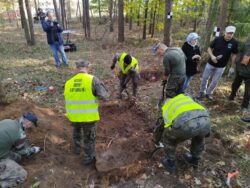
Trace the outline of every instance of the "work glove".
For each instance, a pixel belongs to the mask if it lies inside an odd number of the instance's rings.
[[[228,75],[228,77],[231,77],[234,73],[234,68],[232,66],[229,70]]]
[[[111,69],[112,70],[116,67],[113,65],[110,67]]]
[[[161,85],[163,86],[167,84],[167,80],[162,80],[162,84]]]
[[[41,150],[41,148],[37,146],[33,146],[32,149],[34,153],[39,153]]]

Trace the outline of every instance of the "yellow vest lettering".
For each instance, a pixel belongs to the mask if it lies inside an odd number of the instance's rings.
[[[90,122],[97,121],[100,119],[98,109],[98,101],[97,97],[93,95],[92,90],[92,84],[93,76],[85,73],[80,73],[75,76],[67,81],[65,85],[64,93],[65,101],[66,114],[68,118],[71,122]]]
[[[136,71],[140,70],[139,69],[138,61],[133,57],[132,56],[132,61],[125,69],[124,64],[124,59],[127,54],[128,53],[123,52],[120,57],[119,60],[119,62],[120,68],[123,74],[127,74],[130,69],[134,66],[136,65]]]
[[[205,108],[201,105],[193,101],[193,100],[191,97],[183,95],[184,94],[180,94],[175,97],[167,101],[162,107],[162,116],[164,119],[164,124],[165,122],[164,128],[166,128],[170,126],[174,120],[176,118],[183,113],[188,111],[197,110],[205,110]]]

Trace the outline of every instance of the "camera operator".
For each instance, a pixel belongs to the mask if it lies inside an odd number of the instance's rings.
[[[61,54],[63,63],[66,66],[68,66],[68,60],[65,53],[64,49],[63,42],[62,32],[63,30],[56,20],[54,20],[54,13],[49,11],[48,13],[47,11],[47,20],[43,19],[41,19],[41,23],[44,31],[46,32],[47,36],[47,41],[50,46],[52,50],[53,55],[56,63],[56,67],[59,68],[61,65],[60,60],[58,55],[58,51]]]

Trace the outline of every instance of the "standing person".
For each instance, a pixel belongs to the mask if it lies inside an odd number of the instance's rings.
[[[152,53],[156,55],[163,56],[164,73],[163,80],[163,85],[167,84],[166,89],[166,98],[171,98],[183,92],[182,91],[186,73],[186,66],[185,62],[186,58],[184,53],[183,52],[180,48],[167,47],[166,45],[162,43],[158,43],[152,47]]]
[[[65,85],[64,94],[65,100],[66,114],[68,118],[72,124],[73,128],[73,132],[74,150],[76,154],[80,154],[81,148],[82,130],[83,132],[83,137],[84,147],[83,145],[84,153],[84,159],[83,164],[86,166],[92,164],[95,160],[95,154],[96,132],[96,122],[99,121],[98,103],[98,99],[108,100],[109,95],[105,87],[100,80],[92,75],[88,74],[89,68],[89,63],[84,60],[80,59],[76,62],[77,74],[67,81]]]
[[[232,88],[231,93],[229,97],[229,100],[234,100],[234,99],[239,88],[243,80],[244,82],[245,80],[245,90],[243,100],[241,105],[242,111],[243,112],[247,112],[248,110],[250,95],[250,52],[250,36],[246,41],[244,46],[243,48],[239,54],[236,59],[236,72],[234,80],[232,84]]]
[[[236,28],[233,26],[230,26],[226,27],[224,36],[221,36],[214,39],[210,45],[208,49],[208,53],[210,57],[203,73],[199,93],[197,97],[197,99],[202,99],[206,93],[206,97],[210,100],[213,100],[213,93],[219,81],[230,58],[231,56],[231,64],[230,73],[234,73],[234,65],[236,57],[236,55],[238,52],[238,42],[233,38],[234,32],[235,34]],[[211,76],[212,80],[208,88],[208,81]]]
[[[137,93],[138,83],[140,77],[139,72],[139,67],[137,59],[129,54],[128,54],[126,52],[114,54],[113,62],[111,66],[111,70],[114,70],[116,63],[119,62],[120,67],[120,71],[118,76],[120,80],[120,86],[118,95],[117,99],[122,99],[122,94],[123,90],[127,88],[127,85],[130,79],[132,79],[133,87],[133,97],[135,98],[137,97]]]
[[[47,12],[47,16],[48,18],[45,22],[45,17],[41,17],[41,23],[44,31],[46,32],[47,36],[47,41],[50,46],[52,50],[53,55],[56,63],[56,67],[59,68],[61,65],[60,60],[58,55],[58,51],[61,54],[62,58],[62,60],[65,66],[68,66],[68,60],[67,58],[64,50],[62,32],[63,30],[56,20],[54,20],[54,13],[52,12]]]
[[[198,63],[201,59],[201,54],[199,46],[197,44],[198,40],[200,37],[197,33],[193,32],[188,35],[185,43],[183,44],[182,49],[184,53],[186,56],[186,75],[183,87],[183,93],[185,93],[193,77],[197,72],[197,61]]]
[[[184,159],[189,163],[196,169],[198,166],[201,155],[205,147],[205,137],[209,136],[211,128],[211,124],[208,112],[204,107],[196,102],[189,96],[182,94],[180,94],[172,98],[167,99],[165,103],[162,107],[162,115],[163,121],[159,121],[160,125],[156,125],[162,127],[162,133],[161,138],[157,141],[162,141],[166,155],[166,156],[162,161],[162,163],[166,169],[170,172],[176,171],[175,158],[175,153],[177,145],[185,140],[192,139],[190,151],[184,154]],[[159,142],[155,144],[159,145]]]
[[[35,146],[31,147],[27,142],[26,137],[26,130],[31,129],[35,126],[36,128],[38,119],[35,114],[31,112],[28,112],[23,114],[18,120],[5,119],[0,121],[0,187],[10,187],[15,186],[17,182],[22,182],[26,179],[27,173],[21,166],[16,163],[20,162],[23,156],[30,156],[40,151],[40,147]]]

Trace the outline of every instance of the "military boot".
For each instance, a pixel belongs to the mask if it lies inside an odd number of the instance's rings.
[[[195,157],[194,158],[190,152],[188,152],[183,155],[183,156],[186,161],[190,164],[191,164],[194,169],[197,169],[198,167],[199,159]]]
[[[176,171],[176,167],[175,162],[174,160],[171,160],[166,157],[167,158],[164,158],[161,162],[168,172],[172,173]]]

